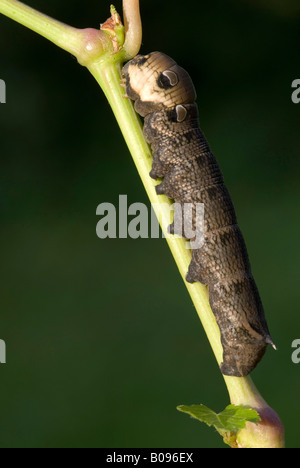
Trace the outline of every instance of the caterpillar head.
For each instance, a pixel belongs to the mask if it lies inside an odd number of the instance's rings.
[[[154,52],[144,56],[139,55],[125,65],[123,71],[126,81],[126,89],[128,97],[135,101],[135,108],[138,113],[143,116],[162,109],[173,108],[179,105],[193,103],[196,98],[196,93],[191,79],[189,75],[184,69],[177,65],[175,61],[166,55],[160,52]]]

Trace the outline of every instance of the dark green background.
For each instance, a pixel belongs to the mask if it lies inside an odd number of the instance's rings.
[[[127,194],[129,203],[143,202],[149,205],[145,192],[113,116],[97,83],[71,56],[11,20],[0,16],[0,77],[7,83],[7,104],[0,106],[1,143],[0,190],[1,229],[0,336],[7,343],[7,363],[0,368],[0,447],[224,447],[221,439],[215,431],[176,411],[177,404],[203,403],[220,412],[228,403],[227,392],[201,325],[165,241],[145,239],[99,240],[96,236],[96,207],[102,202],[117,203],[119,194]],[[197,90],[201,125],[222,168],[247,243],[255,277],[263,300],[270,329],[278,351],[270,349],[252,376],[263,397],[278,411],[286,427],[286,438],[288,447],[300,447],[298,424],[299,417],[300,366],[291,362],[291,342],[300,336],[299,299],[299,107],[291,102],[291,82],[300,76],[299,53],[299,1],[183,0],[141,0],[144,30],[142,53],[160,50],[170,55],[190,72]],[[31,0],[30,5],[73,26],[96,27],[108,17],[109,1]]]

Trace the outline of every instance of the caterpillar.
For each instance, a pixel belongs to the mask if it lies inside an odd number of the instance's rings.
[[[186,203],[204,203],[204,242],[201,248],[194,248],[185,281],[192,283],[199,282],[207,286],[210,305],[219,327],[223,352],[223,361],[220,366],[221,372],[226,375],[239,377],[248,375],[258,364],[265,352],[268,343],[275,348],[268,329],[261,300],[252,273],[244,238],[237,224],[237,220],[232,200],[225,185],[221,170],[200,128],[195,88],[189,74],[172,59],[161,52],[154,52],[147,55],[138,55],[123,67],[123,72],[127,96],[134,101],[135,111],[144,118],[144,135],[152,150],[153,160],[150,176],[154,179],[164,179],[156,188],[157,194],[164,194],[180,206]],[[172,234],[177,234],[174,221],[169,229]]]

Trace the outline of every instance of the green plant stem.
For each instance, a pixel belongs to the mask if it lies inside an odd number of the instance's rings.
[[[82,37],[79,30],[77,29],[62,23],[16,0],[1,0],[0,5],[0,12],[8,17],[21,24],[47,39],[75,56],[82,46]]]
[[[124,60],[128,60],[134,57],[139,52],[140,46],[142,39],[142,25],[140,15],[139,0],[128,0],[123,3],[123,12],[125,32],[125,41],[123,46],[125,53]]]

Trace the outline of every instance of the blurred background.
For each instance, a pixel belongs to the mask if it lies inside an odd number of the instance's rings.
[[[103,202],[118,203],[119,194],[127,194],[129,203],[149,203],[133,162],[102,92],[92,77],[75,59],[25,28],[0,15],[0,76],[7,84],[7,105],[0,105],[0,239],[1,243],[0,282],[0,336],[7,344],[7,364],[0,367],[0,444],[1,448],[42,447],[170,448],[225,447],[215,431],[177,411],[176,405],[202,403],[220,412],[229,403],[226,388],[201,325],[164,239],[99,239],[96,235],[96,207]],[[254,274],[261,294],[272,336],[278,348],[277,353],[270,348],[253,374],[253,380],[265,399],[277,411],[286,427],[287,447],[300,447],[298,424],[299,417],[300,365],[292,364],[292,340],[300,338],[299,297],[299,123],[300,105],[291,103],[292,81],[300,77],[298,46],[300,19],[300,1],[241,0],[181,1],[141,0],[143,23],[143,53],[159,50],[168,54],[190,72],[197,90],[201,126],[222,168],[247,244]],[[28,0],[27,4],[75,27],[98,27],[109,15],[109,2],[68,0]],[[121,0],[116,0],[116,7],[121,11]]]

